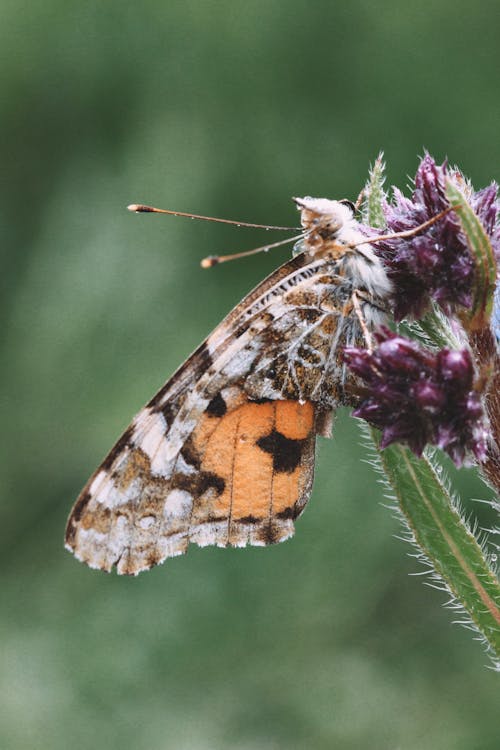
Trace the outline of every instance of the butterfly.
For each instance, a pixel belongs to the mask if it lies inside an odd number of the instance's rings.
[[[280,543],[294,534],[294,522],[307,505],[313,483],[316,435],[330,436],[333,412],[339,405],[352,404],[356,383],[342,359],[342,348],[364,342],[373,328],[384,322],[391,285],[381,262],[356,219],[351,202],[307,197],[294,199],[301,215],[302,233],[294,256],[251,291],[205,340],[132,421],[80,493],[67,522],[65,547],[89,567],[135,575],[187,550],[189,544],[239,547]]]

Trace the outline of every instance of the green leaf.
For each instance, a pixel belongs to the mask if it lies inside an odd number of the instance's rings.
[[[489,238],[480,221],[468,202],[465,196],[459,189],[454,182],[448,179],[446,186],[446,194],[458,217],[462,228],[466,236],[468,244],[475,261],[475,276],[473,301],[470,312],[468,311],[463,322],[469,330],[479,330],[487,327],[491,315],[496,278],[496,261]]]
[[[391,445],[378,454],[385,475],[395,496],[414,543],[422,553],[445,589],[453,595],[453,605],[460,605],[468,617],[461,622],[474,629],[480,634],[493,658],[496,667],[500,669],[500,588],[499,583],[480,546],[458,511],[452,497],[442,480],[441,471],[429,456],[419,459],[408,449],[399,445]],[[371,434],[377,446],[379,441],[378,434],[372,429]]]
[[[458,337],[453,331],[447,318],[435,302],[431,302],[431,307],[428,313],[422,318],[416,321],[407,321],[399,326],[402,328],[423,345],[427,347],[441,349],[445,347],[452,349],[459,349],[463,344]]]

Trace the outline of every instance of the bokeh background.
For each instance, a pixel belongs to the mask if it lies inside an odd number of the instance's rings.
[[[461,166],[479,188],[499,175],[499,8],[496,0],[400,2],[271,0],[144,0],[140,1],[2,0],[0,7],[0,220],[2,228],[2,424],[0,746],[9,750],[110,748],[140,750],[334,748],[495,750],[499,747],[498,681],[470,633],[452,624],[453,614],[442,607],[444,595],[422,585],[418,563],[411,558],[359,445],[359,431],[348,414],[340,414],[333,441],[320,441],[315,492],[293,540],[273,548],[239,550],[197,549],[133,580],[91,571],[77,562],[61,547],[66,516],[81,486],[136,411],[242,295],[289,255],[287,249],[203,272],[198,261],[209,253],[248,249],[269,239],[261,232],[126,212],[125,205],[135,201],[255,222],[296,223],[292,194],[355,198],[379,149],[385,150],[389,182],[404,186],[424,148]],[[457,478],[467,510],[486,524],[485,507],[472,500],[489,494],[471,471]]]

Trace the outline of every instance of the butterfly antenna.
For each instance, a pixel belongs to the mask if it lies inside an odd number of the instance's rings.
[[[208,256],[201,261],[202,268],[209,268],[218,264],[238,259],[257,254],[261,252],[266,252],[274,248],[294,242],[304,238],[304,233],[299,234],[299,235],[253,249],[233,254],[221,256]]]
[[[242,227],[255,228],[269,230],[295,231],[301,227],[292,227],[268,225],[245,222],[200,215],[184,212],[163,209],[141,204],[132,204],[127,207],[129,211],[139,213],[154,213],[171,215],[226,224]]]
[[[418,234],[434,224],[450,212],[459,207],[459,204],[455,205],[451,205],[428,220],[418,226],[408,230],[372,237],[367,237],[363,240],[352,244],[351,246],[355,247],[362,244],[369,244],[382,241],[401,238],[402,239],[409,238]]]

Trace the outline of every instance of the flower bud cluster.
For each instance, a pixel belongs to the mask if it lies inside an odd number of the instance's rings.
[[[364,391],[361,404],[354,412],[354,416],[362,418],[382,431],[381,449],[395,442],[405,443],[420,457],[426,444],[435,444],[446,452],[457,465],[461,465],[469,451],[480,461],[485,458],[488,432],[480,397],[474,388],[474,369],[469,351],[444,349],[435,353],[425,349],[413,341],[384,328],[374,335],[378,345],[374,351],[348,346],[344,351],[344,357],[352,372],[364,381]]]
[[[398,321],[406,317],[419,318],[428,310],[431,300],[435,300],[447,314],[461,307],[470,307],[474,277],[474,261],[465,235],[455,213],[451,210],[442,219],[413,237],[392,239],[378,243],[378,252],[387,266],[389,275],[394,285],[394,317]],[[482,223],[491,243],[497,258],[500,257],[500,228],[497,223],[499,211],[498,186],[494,183],[476,193],[458,170],[450,170],[446,162],[438,166],[430,154],[425,154],[416,172],[412,197],[407,199],[398,189],[394,189],[392,202],[385,201],[383,208],[389,234],[415,229],[450,206],[446,193],[446,181],[451,180],[465,195],[470,205]]]

